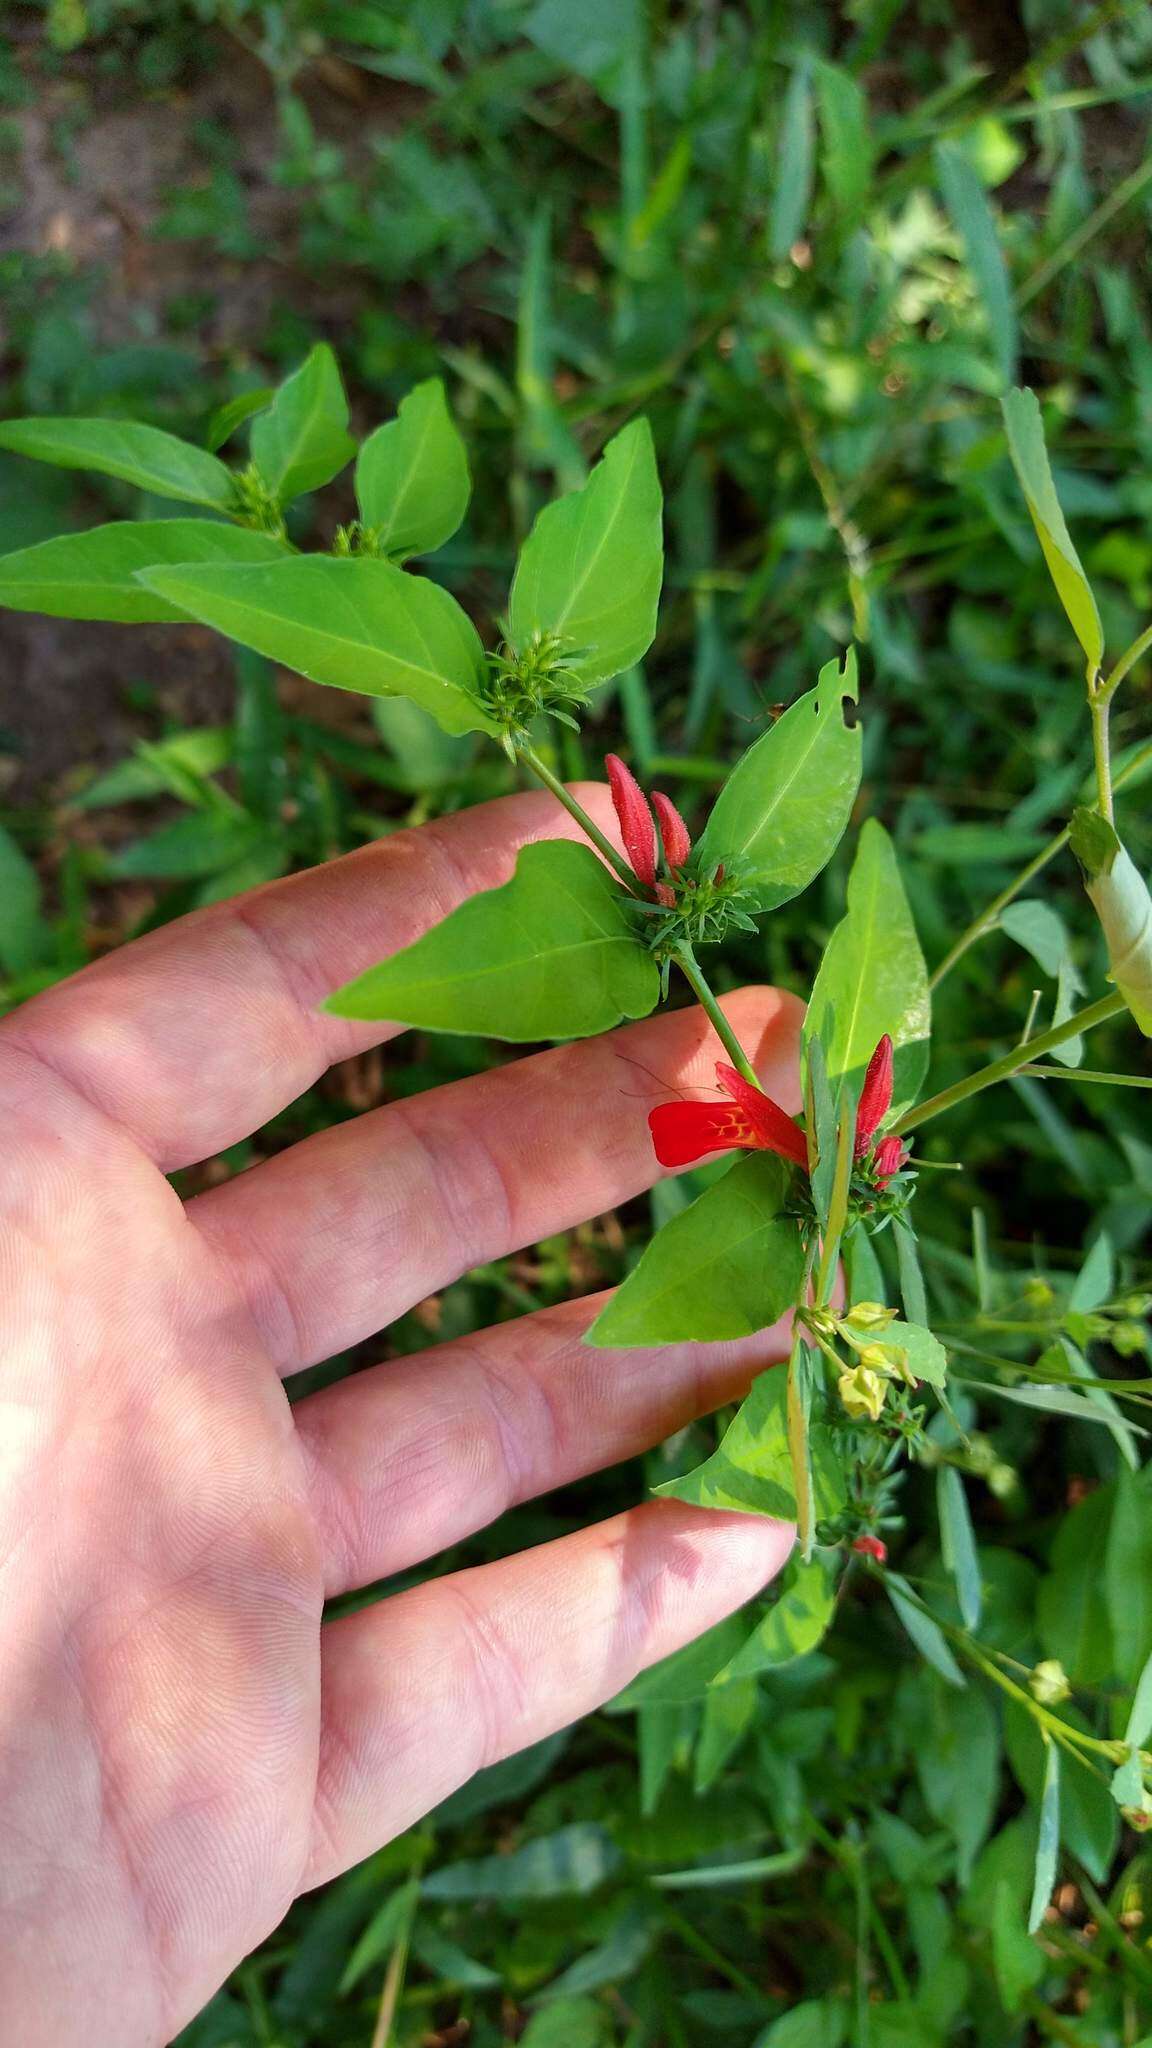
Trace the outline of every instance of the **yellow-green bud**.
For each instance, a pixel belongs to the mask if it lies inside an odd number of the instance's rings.
[[[1029,1679],[1029,1689],[1038,1703],[1044,1705],[1056,1705],[1070,1697],[1071,1688],[1062,1664],[1057,1659],[1046,1659],[1035,1666]]]
[[[906,1384],[913,1387],[917,1384],[916,1377],[910,1370],[907,1351],[898,1345],[873,1342],[862,1347],[859,1354],[860,1364],[868,1370],[889,1378],[899,1378]]]
[[[1147,1334],[1143,1323],[1135,1320],[1125,1320],[1114,1325],[1111,1334],[1111,1344],[1121,1357],[1131,1357],[1146,1350]]]
[[[841,1374],[838,1383],[839,1396],[846,1411],[854,1420],[869,1419],[879,1421],[887,1390],[885,1380],[862,1362]]]
[[[843,1319],[841,1326],[846,1334],[856,1335],[868,1333],[877,1334],[888,1328],[895,1319],[896,1311],[876,1302],[863,1302],[855,1305]]]
[[[994,1446],[989,1438],[981,1433],[976,1433],[969,1439],[968,1456],[969,1469],[974,1476],[986,1478],[999,1462]]]
[[[992,1466],[987,1475],[986,1482],[989,1489],[997,1499],[1007,1499],[1017,1488],[1017,1473],[1008,1463],[998,1461]]]
[[[1147,1316],[1152,1310],[1152,1294],[1134,1294],[1124,1299],[1119,1305],[1123,1314],[1127,1317],[1139,1319]]]
[[[1049,1283],[1039,1276],[1033,1275],[1027,1281],[1024,1288],[1024,1299],[1029,1306],[1038,1309],[1048,1307],[1054,1299],[1054,1292]]]

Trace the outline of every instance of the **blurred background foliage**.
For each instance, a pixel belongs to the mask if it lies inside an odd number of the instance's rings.
[[[745,0],[371,0],[54,0],[8,7],[0,59],[0,401],[5,412],[137,416],[202,441],[219,406],[282,375],[317,337],[334,343],[365,431],[421,376],[444,374],[476,475],[469,520],[432,567],[480,619],[500,612],[516,548],[537,507],[638,410],[652,419],[669,506],[669,568],[659,638],[646,664],[597,697],[585,738],[556,737],[567,775],[616,746],[699,822],[732,756],[853,636],[862,647],[867,766],[860,808],[894,831],[930,961],[1060,828],[1091,767],[1079,669],[1008,464],[995,396],[1018,379],[1042,393],[1059,489],[1116,653],[1152,610],[1152,329],[1147,301],[1152,14],[1142,0]],[[1061,1884],[1038,1939],[1026,1936],[1040,1753],[1027,1719],[918,1665],[867,1581],[853,1580],[826,1646],[760,1680],[702,1697],[710,1664],[657,1675],[622,1706],[474,1781],[411,1834],[294,1911],[183,2038],[189,2048],[525,2042],[528,2048],[744,2048],[1133,2047],[1152,2035],[1152,1856],[1088,1775],[1066,1811]],[[188,628],[85,626],[7,614],[0,623],[0,988],[9,1003],[171,915],[512,786],[499,755],[438,735],[414,709],[321,692]],[[1152,1155],[1145,1095],[1071,1078],[1018,1081],[929,1127],[921,1187],[918,1216],[938,1322],[998,1319],[997,1351],[1075,1343],[1101,1372],[1144,1373]],[[1059,1657],[1093,1726],[1107,1733],[1152,1641],[1152,1491],[1109,1432],[1012,1404],[977,1413],[969,1491],[986,1594],[982,1638],[1021,1661]],[[938,991],[933,1088],[1014,1041],[1033,1002],[1103,985],[1104,956],[1066,850],[1027,891],[1046,904],[974,946]],[[465,1279],[331,1374],[612,1282],[683,1186]],[[342,1067],[250,1143],[185,1178],[190,1188],[390,1096],[444,1082],[500,1054],[472,1042],[416,1036]],[[708,1447],[709,1424],[644,1460],[517,1511],[434,1568],[501,1554],[613,1511]],[[136,491],[0,457],[0,546],[8,550],[108,515],[160,516]],[[731,957],[732,973],[805,987],[841,905],[848,846],[819,883]],[[1148,663],[1116,707],[1123,836],[1148,869]],[[931,1473],[906,1485],[900,1564],[947,1611]],[[347,481],[300,510],[297,539],[351,514]],[[1134,1065],[1133,1033],[1118,1026],[1090,1040],[1091,1068]]]

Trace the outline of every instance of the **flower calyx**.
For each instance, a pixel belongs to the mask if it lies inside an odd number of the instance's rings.
[[[538,631],[517,650],[506,640],[498,651],[488,655],[481,695],[486,709],[502,729],[505,750],[514,756],[518,744],[525,742],[535,720],[545,713],[578,731],[578,722],[572,713],[588,704],[590,692],[577,675],[574,664],[579,660],[582,650],[566,646],[557,634]]]

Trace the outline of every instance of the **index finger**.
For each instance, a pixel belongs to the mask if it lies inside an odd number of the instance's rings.
[[[165,1172],[199,1161],[251,1134],[314,1083],[330,1064],[399,1034],[400,1025],[348,1021],[320,1012],[322,999],[364,968],[412,943],[473,893],[496,887],[511,877],[519,847],[542,838],[579,838],[579,829],[554,797],[543,791],[528,791],[490,802],[374,843],[335,861],[191,914],[144,937],[30,1000],[0,1026],[0,1043],[30,1053],[127,1131]],[[581,801],[614,840],[617,836],[609,795],[600,784],[580,788]]]

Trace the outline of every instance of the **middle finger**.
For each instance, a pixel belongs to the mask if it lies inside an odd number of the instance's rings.
[[[188,1214],[237,1272],[269,1352],[286,1375],[350,1347],[473,1267],[568,1228],[640,1193],[659,1177],[645,1117],[650,1104],[676,1089],[710,1088],[721,1046],[701,1009],[693,1007],[524,1059],[375,1111],[319,1134],[191,1202]],[[725,999],[724,1008],[770,1093],[786,1105],[799,1106],[798,1041],[802,1007],[797,999],[772,988],[750,988]]]

